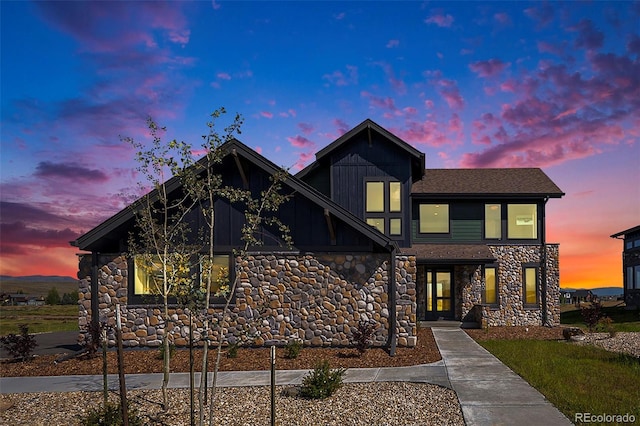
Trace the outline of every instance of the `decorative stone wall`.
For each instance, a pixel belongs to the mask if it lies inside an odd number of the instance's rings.
[[[457,267],[455,271],[457,281],[461,287],[461,319],[473,321],[476,316],[476,312],[478,305],[482,307],[481,321],[483,326],[516,326],[543,325],[543,285],[541,280],[538,290],[538,307],[525,307],[523,303],[523,276],[523,264],[540,264],[541,258],[541,249],[539,245],[523,246],[510,246],[489,246],[493,254],[498,260],[498,275],[499,293],[498,306],[482,305],[482,293],[484,286],[481,266]],[[546,262],[547,288],[546,306],[547,312],[547,325],[555,326],[560,324],[560,318],[559,299],[560,295],[559,274],[559,246],[555,244],[546,244],[547,258]]]
[[[388,342],[391,310],[389,295],[389,255],[365,253],[345,255],[328,254],[299,256],[254,254],[236,260],[236,272],[238,279],[234,303],[222,333],[226,342],[257,346],[286,343],[298,339],[308,346],[346,346],[360,319],[375,321],[378,326],[373,344],[380,347]],[[127,305],[128,270],[125,256],[101,256],[99,260],[98,287],[98,314],[101,321],[113,326],[115,322],[115,305],[120,303],[123,322],[123,338],[125,346],[159,346],[165,335],[177,346],[188,345],[190,321],[189,311],[173,307],[169,311],[170,321],[165,321],[161,306]],[[415,257],[397,256],[396,261],[396,318],[397,342],[399,346],[415,346],[417,338],[416,319]],[[80,321],[81,338],[86,335],[91,315],[91,269],[87,265],[89,257],[80,260]],[[194,341],[199,341],[203,330],[202,318],[194,315]],[[221,309],[210,309],[208,314],[217,324],[221,319]],[[209,335],[215,342],[219,337],[219,330],[215,326]],[[115,344],[115,335],[112,330],[109,334],[110,345]]]

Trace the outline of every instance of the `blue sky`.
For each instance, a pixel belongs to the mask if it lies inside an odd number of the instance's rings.
[[[638,224],[640,216],[640,172],[640,2],[31,2],[0,2],[2,35],[0,190],[2,232],[0,273],[18,275],[41,273],[75,275],[76,259],[68,243],[123,207],[124,197],[137,182],[132,150],[119,137],[148,138],[145,121],[149,115],[169,129],[166,135],[198,144],[210,112],[221,106],[246,118],[240,140],[295,173],[314,159],[314,153],[368,117],[426,153],[428,167],[541,167],[568,195],[548,203],[549,240],[561,243],[561,284],[567,286],[621,285],[620,244],[608,236]],[[34,253],[42,262],[32,263]]]

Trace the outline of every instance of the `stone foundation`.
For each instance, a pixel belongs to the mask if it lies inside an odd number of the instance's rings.
[[[377,327],[374,338],[374,346],[382,346],[388,343],[391,309],[389,297],[389,254],[359,254],[277,255],[255,254],[236,259],[237,286],[234,301],[222,332],[215,325],[209,336],[216,343],[221,335],[226,343],[259,346],[276,344],[283,345],[292,340],[299,340],[308,346],[348,346],[352,334],[360,319],[376,321]],[[170,320],[166,321],[162,305],[128,305],[129,285],[127,258],[119,255],[100,255],[98,262],[98,318],[112,327],[115,323],[115,308],[117,303],[121,306],[124,346],[160,346],[165,335],[177,346],[188,345],[191,320],[193,324],[194,342],[202,342],[203,315],[194,313],[191,319],[188,310],[172,306],[167,314]],[[396,261],[396,317],[397,345],[402,346],[415,346],[417,337],[416,318],[416,265],[414,256],[397,256]],[[79,322],[82,341],[86,336],[92,312],[91,275],[90,256],[80,259],[79,310]],[[207,313],[216,325],[222,320],[222,309],[214,308]],[[112,329],[108,335],[110,345],[115,345],[115,334]]]

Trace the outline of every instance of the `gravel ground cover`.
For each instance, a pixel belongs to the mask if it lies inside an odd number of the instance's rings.
[[[285,425],[430,425],[465,425],[455,392],[435,385],[407,383],[368,383],[364,384],[346,384],[331,397],[324,400],[309,400],[293,396],[283,396],[284,387],[277,387],[276,408],[276,424]],[[81,424],[80,417],[88,412],[88,407],[98,407],[102,402],[102,394],[98,392],[10,394],[0,396],[0,403],[5,407],[0,412],[0,424],[13,425],[67,425],[72,426]],[[268,387],[245,387],[241,388],[222,388],[217,391],[214,415],[216,425],[270,425],[270,391]],[[161,390],[128,392],[129,400],[147,425],[168,425],[177,426],[189,424],[189,393],[187,389],[170,389],[170,410],[164,414],[158,403],[161,399]],[[113,394],[113,400],[117,402],[117,396]]]

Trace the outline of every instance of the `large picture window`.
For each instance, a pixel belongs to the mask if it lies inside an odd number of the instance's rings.
[[[537,204],[508,204],[507,209],[507,215],[508,239],[536,239],[538,235],[537,232]]]
[[[537,304],[538,300],[537,296],[538,292],[537,290],[538,284],[538,268],[533,266],[525,266],[523,269],[523,301],[525,305],[533,306]]]
[[[402,236],[402,186],[401,182],[388,180],[372,180],[365,182],[365,219],[368,224],[376,228],[381,232],[393,236]]]
[[[421,204],[419,207],[419,233],[449,233],[449,204]]]
[[[133,273],[134,279],[134,296],[146,296],[161,295],[163,291],[163,264],[159,255],[135,255],[134,260],[134,269]],[[189,258],[179,255],[172,255],[167,262],[167,276],[168,282],[174,285],[178,283],[182,284],[201,285],[203,290],[206,290],[208,274],[210,264],[208,255],[201,257],[201,261],[196,266]],[[230,257],[227,253],[219,255],[214,255],[212,269],[213,273],[211,293],[213,297],[225,296],[228,292],[230,279]]]

